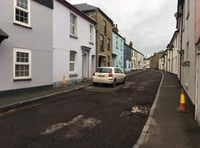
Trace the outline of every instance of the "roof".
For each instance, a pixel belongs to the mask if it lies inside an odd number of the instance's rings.
[[[96,24],[96,22],[92,19],[86,15],[78,9],[72,5],[68,2],[64,0],[56,0],[72,11],[80,16],[88,21],[93,24]]]
[[[53,9],[53,0],[33,0],[49,8]]]
[[[99,8],[95,6],[90,5],[86,3],[81,3],[83,4],[75,4],[74,7],[75,7],[84,13],[94,12],[99,11],[109,22],[110,20],[110,22],[113,26],[113,21]]]
[[[171,39],[169,45],[168,43],[167,48],[173,48],[173,43],[178,33],[178,30],[177,30],[175,31],[174,32],[174,33]]]
[[[8,36],[0,27],[0,43],[5,39],[9,38],[8,37]]]
[[[74,6],[81,11],[89,11],[92,10],[90,11],[98,9],[98,7],[93,6],[86,3],[81,3],[83,4],[75,4]]]

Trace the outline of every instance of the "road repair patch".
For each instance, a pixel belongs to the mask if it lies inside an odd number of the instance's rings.
[[[136,116],[141,115],[148,115],[150,110],[150,107],[146,105],[134,105],[136,106],[132,106],[132,108],[130,108],[127,110],[123,111],[120,115],[120,117],[124,117],[128,119],[134,117],[134,115],[138,115]]]
[[[101,120],[99,120],[95,118],[87,118],[82,115],[77,115],[79,116],[74,117],[71,121],[59,123],[52,125],[45,130],[45,131],[41,133],[42,135],[51,134],[58,131],[62,129],[62,131],[64,130],[65,132],[64,137],[68,139],[71,138],[79,138],[83,136],[83,131],[88,130],[90,130],[94,128],[97,124],[101,123]]]

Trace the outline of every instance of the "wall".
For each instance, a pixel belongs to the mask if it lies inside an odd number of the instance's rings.
[[[0,17],[1,27],[9,36],[9,38],[3,41],[0,45],[0,70],[1,68],[0,75],[0,91],[7,90],[23,88],[39,86],[46,85],[51,85],[53,76],[52,73],[52,53],[53,49],[52,44],[52,9],[46,7],[31,0],[31,23],[32,29],[26,28],[25,27],[13,24],[14,18],[13,14],[14,14],[13,0],[6,1],[0,1],[0,11],[1,9]],[[13,48],[17,48],[23,48],[30,49],[32,53],[32,80],[26,81],[13,81]]]
[[[196,15],[195,31],[195,35],[196,51],[196,95],[195,108],[196,106],[195,111],[195,115],[197,116],[195,116],[200,126],[200,0],[196,0],[196,10],[195,17]]]
[[[98,11],[98,13],[96,15],[96,19],[97,25],[96,29],[98,30],[97,33],[96,37],[97,39],[97,64],[98,66],[99,60],[98,56],[101,55],[107,56],[106,57],[105,66],[109,66],[108,63],[108,56],[110,56],[110,67],[112,64],[112,25],[110,21],[108,20]],[[101,34],[104,35],[104,52],[100,51],[100,36]],[[103,24],[104,20],[106,21],[107,25],[107,30],[106,35],[103,31]],[[107,39],[109,38],[111,43],[110,44],[110,50],[107,49]]]
[[[189,7],[189,11],[188,8],[188,0],[186,0],[184,4],[183,21],[183,33],[182,48],[184,51],[184,62],[187,61],[191,62],[190,63],[190,66],[182,66],[181,68],[182,74],[181,83],[183,86],[185,90],[191,99],[192,102],[195,103],[195,81],[196,83],[195,76],[195,54],[194,33],[194,20],[195,20],[194,16],[194,12],[195,8],[194,1],[189,1],[190,2]]]
[[[93,34],[94,40],[93,38],[94,43],[90,45],[89,32],[89,27],[90,23],[86,20],[81,17],[77,14],[72,11],[58,2],[54,1],[53,23],[53,34],[54,58],[53,70],[54,72],[54,83],[56,86],[60,84],[62,80],[63,76],[65,76],[67,81],[67,83],[71,83],[74,81],[81,81],[82,79],[82,50],[81,46],[85,46],[92,49],[90,49],[89,60],[89,76],[91,79],[93,70],[92,67],[95,63],[92,64],[92,55],[93,57],[96,53],[95,48],[96,47],[95,40],[96,40],[95,35],[95,28],[93,24],[94,30],[93,29],[94,36]],[[69,68],[69,56],[70,50],[76,51],[77,55],[76,73],[76,76],[72,77],[70,77]],[[77,39],[70,37],[70,13],[72,13],[77,16]]]
[[[122,69],[124,68],[124,42],[123,38],[122,38],[117,34],[114,32],[112,34],[112,44],[113,50],[112,48],[113,54],[117,55],[116,56],[115,60],[115,64],[114,62],[113,64],[114,67],[118,67]],[[116,43],[117,41],[118,45]]]
[[[196,10],[195,8],[196,12],[195,27],[195,42],[196,44],[200,42],[200,0],[196,0]]]

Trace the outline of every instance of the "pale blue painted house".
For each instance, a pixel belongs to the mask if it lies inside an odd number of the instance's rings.
[[[118,35],[118,30],[115,28],[114,27],[112,34],[112,56],[113,60],[112,62],[114,67],[118,67],[122,69],[123,71],[124,69],[124,43],[125,41],[123,37],[119,34]]]

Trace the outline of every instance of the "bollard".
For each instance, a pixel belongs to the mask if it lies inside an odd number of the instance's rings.
[[[67,81],[65,76],[63,76],[62,81],[62,87],[66,87]]]

